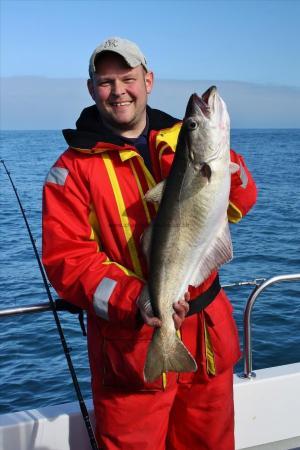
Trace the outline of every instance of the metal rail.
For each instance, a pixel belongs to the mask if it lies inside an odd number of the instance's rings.
[[[21,307],[10,308],[2,309],[0,311],[0,318],[18,315],[43,312],[50,311],[52,311],[50,304],[49,303],[43,303]]]
[[[226,284],[222,284],[222,288],[229,288],[234,287],[247,286],[252,285],[257,286],[261,285],[262,282],[266,280],[266,278],[256,278],[256,279],[248,281],[240,281],[232,283]]]
[[[265,281],[255,288],[250,295],[248,299],[244,314],[244,373],[239,375],[241,378],[250,379],[256,375],[252,370],[252,346],[251,323],[251,315],[252,309],[257,298],[263,290],[272,285],[284,281],[300,281],[300,274],[291,274],[289,275],[282,275],[273,277]]]
[[[46,312],[51,312],[52,308],[50,302],[42,303],[16,307],[12,308],[0,309],[0,318],[12,316],[17,315]],[[73,305],[66,301],[61,299],[54,300],[54,304],[56,311],[67,311],[73,314],[79,314],[82,310]]]

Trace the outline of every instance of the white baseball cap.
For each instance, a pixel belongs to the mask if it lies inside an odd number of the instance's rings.
[[[145,57],[139,48],[134,42],[118,37],[112,37],[107,39],[97,47],[93,52],[90,58],[89,67],[89,74],[91,79],[96,70],[95,65],[95,60],[98,55],[103,52],[107,52],[107,51],[116,53],[123,57],[127,64],[132,68],[136,67],[141,65],[148,71],[146,58]]]

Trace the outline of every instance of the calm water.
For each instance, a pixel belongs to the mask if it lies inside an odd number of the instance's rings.
[[[241,223],[231,227],[235,256],[233,261],[221,270],[221,279],[223,284],[282,274],[300,273],[300,130],[232,130],[232,147],[243,154],[256,179],[259,189],[259,198],[255,207]],[[0,329],[0,413],[15,411],[75,400],[74,392],[51,312],[34,315],[2,319]],[[48,301],[29,240],[14,194],[1,163],[0,167],[1,247],[0,276],[1,294],[1,309]],[[291,282],[280,284],[266,290],[254,307],[253,322],[254,369],[279,365],[300,361],[300,283]],[[1,154],[15,182],[39,249],[41,245],[41,192],[44,179],[50,167],[66,146],[59,131],[2,131]],[[90,398],[89,373],[85,339],[82,334],[76,317],[62,312],[60,315],[84,396]],[[252,288],[248,286],[231,288],[227,290],[235,308],[235,315],[241,332],[243,312],[247,298]],[[236,370],[242,369],[240,363]]]

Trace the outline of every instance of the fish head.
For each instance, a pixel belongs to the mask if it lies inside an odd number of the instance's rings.
[[[200,97],[196,93],[192,94],[188,102],[182,128],[182,134],[181,139],[185,139],[185,150],[190,161],[194,167],[206,167],[212,161],[223,156],[225,152],[229,153],[230,120],[225,103],[219,95],[216,87],[212,86]]]

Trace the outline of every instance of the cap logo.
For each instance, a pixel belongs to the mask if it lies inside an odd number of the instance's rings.
[[[115,39],[108,39],[104,44],[103,46],[104,48],[117,47],[118,45],[118,41]]]

